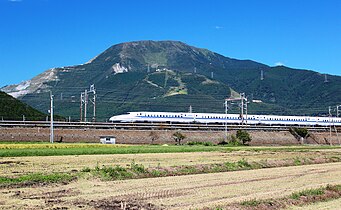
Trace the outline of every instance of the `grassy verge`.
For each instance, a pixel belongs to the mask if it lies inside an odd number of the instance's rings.
[[[14,178],[6,177],[0,177],[0,187],[12,186],[28,186],[38,184],[62,183],[66,183],[71,181],[77,178],[77,174],[62,173],[44,174],[37,173],[33,173],[33,174],[26,175]]]
[[[160,166],[152,168],[146,168],[141,164],[137,164],[133,162],[127,167],[123,167],[118,165],[114,166],[97,166],[93,169],[88,168],[83,168],[81,172],[89,173],[104,180],[118,180],[139,178],[172,176],[187,175],[195,174],[212,173],[246,170],[258,169],[265,168],[286,167],[288,166],[305,165],[323,163],[339,162],[340,158],[333,157],[322,159],[320,157],[316,159],[312,159],[300,158],[297,157],[292,159],[284,161],[277,161],[267,162],[266,160],[250,162],[244,159],[242,159],[236,162],[229,162],[210,164],[190,165],[167,167],[162,167]],[[298,160],[300,164],[297,164]]]
[[[247,162],[247,161],[243,159],[236,162],[227,162],[220,164],[192,165],[194,166],[182,166],[168,167],[146,168],[141,164],[137,164],[134,162],[131,163],[129,167],[123,167],[118,165],[114,166],[106,166],[100,167],[98,166],[93,169],[88,168],[84,168],[81,172],[88,172],[95,176],[103,179],[104,180],[118,180],[138,178],[157,177],[171,176],[180,175],[185,175],[205,173],[210,173],[231,171],[244,170],[248,170],[253,169],[254,166]]]
[[[297,192],[295,192],[288,196],[278,199],[271,199],[261,200],[255,199],[247,200],[237,204],[233,204],[229,206],[234,208],[241,209],[280,209],[287,208],[291,206],[301,206],[310,204],[318,202],[322,202],[331,200],[341,198],[341,185],[327,185],[326,187],[322,187],[314,189],[308,189]]]
[[[104,154],[127,154],[150,153],[170,153],[193,152],[200,152],[219,151],[223,152],[240,151],[253,151],[257,152],[259,151],[288,152],[301,151],[299,152],[327,149],[340,149],[341,147],[335,146],[296,146],[274,147],[229,146],[212,146],[212,144],[196,145],[183,145],[179,146],[173,145],[166,146],[158,145],[109,145],[97,144],[75,143],[50,144],[46,143],[34,144],[24,143],[26,144],[12,143],[0,144],[0,157],[10,157],[33,156],[48,156],[71,155],[81,155]]]
[[[127,154],[150,153],[165,153],[198,152],[221,151],[225,149],[221,147],[210,146],[212,147],[200,146],[161,146],[157,145],[141,146],[114,147],[110,146],[105,147],[98,147],[90,144],[86,147],[54,148],[22,148],[18,149],[14,148],[10,149],[0,149],[0,157],[10,157],[33,156],[48,156],[71,155],[81,155],[104,154]]]

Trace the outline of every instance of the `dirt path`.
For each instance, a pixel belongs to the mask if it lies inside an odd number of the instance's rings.
[[[263,199],[281,197],[291,194],[292,192],[310,188],[315,188],[329,184],[341,184],[341,163],[324,164],[288,167],[244,171],[169,177],[140,179],[132,180],[104,182],[97,180],[90,180],[82,179],[76,182],[61,186],[48,186],[14,189],[4,189],[0,190],[0,204],[1,208],[36,208],[69,207],[76,208],[80,207],[85,208],[101,208],[125,205],[132,205],[151,208],[182,209],[209,207],[212,208],[220,204],[226,205],[226,204],[254,198]]]

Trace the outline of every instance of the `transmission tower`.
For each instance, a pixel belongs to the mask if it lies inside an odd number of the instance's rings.
[[[264,80],[264,72],[262,68],[261,70],[261,76],[260,80]]]
[[[325,74],[324,77],[324,83],[328,83],[329,82],[327,76],[327,74]]]

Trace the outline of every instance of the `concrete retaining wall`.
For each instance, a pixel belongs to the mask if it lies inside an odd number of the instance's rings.
[[[138,131],[134,130],[98,129],[55,129],[55,141],[62,139],[63,142],[93,142],[91,143],[99,142],[100,136],[104,136],[107,135],[116,137],[116,143],[133,144],[148,144],[152,143],[159,144],[174,144],[175,142],[172,138],[172,134],[176,131],[172,130]],[[0,141],[32,141],[49,142],[49,128],[0,128]],[[251,145],[290,145],[299,144],[299,141],[294,138],[289,132],[285,131],[272,132],[266,131],[249,131],[252,138]],[[225,138],[225,132],[209,131],[181,131],[187,138],[182,142],[192,141],[199,141],[203,142],[208,141],[216,143]],[[339,140],[334,133],[331,139],[328,133],[313,133],[315,140],[309,139],[304,143],[319,143],[324,144],[332,141],[333,144],[338,143]],[[235,131],[229,131],[227,135],[235,135]]]

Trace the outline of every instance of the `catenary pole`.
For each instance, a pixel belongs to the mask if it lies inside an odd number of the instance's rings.
[[[54,141],[54,135],[53,120],[53,98],[54,96],[52,94],[52,90],[50,93],[50,143],[53,143]]]

